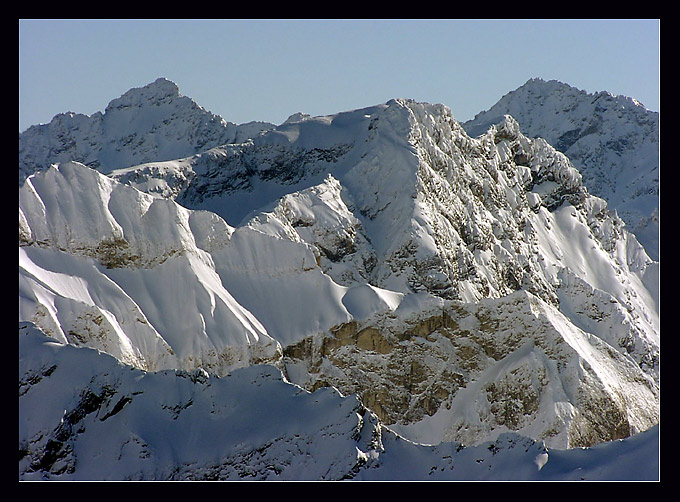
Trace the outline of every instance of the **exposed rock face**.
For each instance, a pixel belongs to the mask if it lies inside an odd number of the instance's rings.
[[[566,319],[554,309],[529,293],[518,292],[501,299],[469,304],[445,301],[434,309],[423,310],[410,317],[399,316],[399,311],[360,323],[352,322],[334,327],[327,336],[306,339],[284,349],[284,363],[298,375],[306,375],[299,383],[309,389],[331,384],[345,393],[355,393],[386,423],[407,434],[419,429],[429,431],[417,438],[427,443],[437,437],[472,445],[493,431],[512,430],[545,440],[546,444],[564,447],[589,446],[596,443],[626,437],[635,431],[645,430],[658,421],[658,385],[627,358],[596,338],[574,327],[565,330]],[[612,371],[619,375],[612,386]]]

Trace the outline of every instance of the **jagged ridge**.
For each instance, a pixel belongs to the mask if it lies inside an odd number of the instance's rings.
[[[489,126],[500,121],[507,113],[517,120],[524,134],[533,137],[541,137],[567,156],[580,171],[590,192],[606,200],[626,223],[654,260],[659,259],[659,114],[649,110],[632,98],[614,95],[604,91],[591,94],[554,80],[531,79],[521,87],[507,94],[488,110],[480,113],[463,125],[470,135],[475,136],[485,133]]]

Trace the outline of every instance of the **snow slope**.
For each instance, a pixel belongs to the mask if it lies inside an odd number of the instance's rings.
[[[144,369],[202,366],[214,372],[223,372],[234,365],[275,357],[281,351],[278,343],[269,336],[263,326],[224,289],[214,269],[210,255],[199,246],[215,245],[216,240],[229,238],[231,230],[222,220],[210,213],[189,211],[169,200],[157,199],[120,184],[80,164],[68,163],[53,167],[29,179],[20,190],[20,236],[32,245],[19,248],[20,319],[39,319],[42,326],[61,341],[94,346]]]
[[[548,81],[535,78],[504,96],[488,110],[481,112],[463,125],[468,133],[473,136],[485,133],[489,126],[500,121],[507,113],[517,120],[524,134],[533,137],[542,137],[557,149],[567,155],[583,176],[585,185],[591,193],[606,200],[611,208],[615,209],[654,260],[659,260],[659,114],[647,109],[635,99],[604,92],[591,94],[554,80]]]
[[[331,387],[309,393],[287,382],[275,368],[266,365],[241,368],[220,379],[200,369],[192,372],[173,370],[148,373],[129,366],[101,352],[60,342],[43,334],[31,324],[19,324],[19,480],[36,480],[428,480],[659,480],[659,446],[658,427],[636,437],[585,449],[561,450],[546,448],[542,443],[514,434],[503,434],[498,440],[469,448],[453,442],[430,446],[409,442],[382,425],[354,396],[344,396]]]

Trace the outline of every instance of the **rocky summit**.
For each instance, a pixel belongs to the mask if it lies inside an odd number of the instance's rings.
[[[20,350],[20,478],[74,479],[106,476],[86,461],[105,453],[113,478],[176,479],[297,478],[314,479],[405,479],[410,448],[433,448],[436,479],[483,476],[477,469],[444,475],[443,460],[445,451],[507,450],[519,442],[534,456],[514,473],[496,462],[491,479],[529,479],[548,468],[550,453],[635,437],[659,424],[659,267],[606,198],[591,194],[588,177],[564,150],[543,135],[526,133],[520,120],[508,113],[468,134],[447,106],[397,98],[375,106],[318,117],[297,113],[280,125],[231,125],[178,94],[177,86],[161,78],[147,87],[131,90],[94,117],[59,116],[20,135],[19,232],[19,339],[39,351]],[[171,441],[160,450],[160,433],[144,424],[144,406],[198,428],[217,417],[231,425],[237,414],[255,419],[247,434],[224,437],[224,450],[206,452]],[[93,368],[105,364],[107,376],[92,380],[85,369],[39,413],[39,398],[82,358]],[[89,438],[110,417],[122,420],[124,433],[110,436],[110,443],[94,449]],[[312,468],[290,451],[313,453],[325,436],[336,438],[337,447]],[[264,399],[283,410],[299,401],[303,418],[285,414],[276,427],[261,415]],[[138,459],[124,469],[113,451]],[[59,134],[60,148],[44,146],[50,134]],[[65,409],[70,410],[68,431],[58,424]],[[531,105],[524,105],[521,117],[531,116]],[[61,127],[72,118],[81,125]]]

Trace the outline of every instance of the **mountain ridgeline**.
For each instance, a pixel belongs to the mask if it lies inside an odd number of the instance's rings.
[[[545,108],[536,110],[531,135],[523,127],[532,115],[531,101],[486,123],[497,110],[460,125],[446,106],[398,98],[370,107],[319,117],[296,113],[282,124],[229,124],[181,95],[174,84],[162,78],[144,88],[130,90],[95,116],[65,115],[20,134],[19,199],[19,340],[38,329],[56,345],[99,350],[147,378],[83,385],[71,392],[97,395],[100,419],[133,410],[127,404],[148,385],[174,386],[178,380],[159,376],[173,372],[206,381],[266,379],[264,393],[308,403],[298,392],[329,402],[341,397],[342,419],[309,407],[309,428],[271,436],[278,447],[261,450],[254,439],[224,438],[250,460],[236,466],[232,450],[207,458],[188,448],[154,454],[139,417],[126,435],[112,437],[111,451],[124,448],[145,460],[125,477],[238,479],[241,468],[271,479],[267,464],[296,477],[302,467],[284,454],[286,444],[311,452],[323,423],[357,447],[349,457],[324,459],[308,476],[318,479],[336,465],[336,478],[399,479],[408,470],[401,455],[386,469],[385,451],[405,452],[401,437],[417,443],[473,449],[488,443],[543,445],[529,463],[554,448],[565,449],[627,438],[657,426],[659,419],[659,266],[619,214],[629,214],[592,193],[587,180],[607,178],[572,162],[566,142],[551,143]],[[98,475],[77,463],[98,454],[73,429],[50,448],[45,441],[59,432],[57,418],[29,421],[39,394],[51,384],[49,350],[39,363],[28,357],[20,378],[20,476],[66,479]],[[642,144],[654,144],[653,115],[636,128],[624,112],[613,116],[606,107],[620,98],[599,98],[601,131],[625,130],[627,140],[611,159],[627,157],[638,133]],[[235,397],[187,397],[198,390],[192,386],[173,408],[178,415],[188,407],[197,424]],[[571,107],[561,98],[559,122],[573,124],[593,97],[559,84]],[[570,148],[598,136],[602,153],[613,139],[596,129],[590,134],[572,134]],[[526,84],[535,93],[556,83],[533,80]],[[245,392],[225,381],[218,389],[232,396]],[[617,164],[619,170],[648,167],[633,159]],[[498,477],[535,476],[509,473],[497,466]],[[59,351],[75,361],[79,352]],[[55,398],[60,413],[69,406]],[[64,461],[54,462],[57,445]],[[337,455],[349,447],[340,440]],[[641,177],[653,186],[654,174]]]

